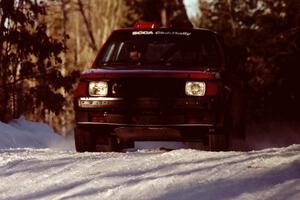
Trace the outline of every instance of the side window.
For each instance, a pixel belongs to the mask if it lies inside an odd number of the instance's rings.
[[[107,49],[107,50],[104,55],[103,58],[103,62],[108,62],[112,60],[113,59],[111,59],[116,45],[113,43],[111,43]]]
[[[125,44],[124,42],[120,42],[117,49],[116,54],[114,61],[121,62],[126,60],[128,55],[127,49]]]
[[[102,62],[111,62],[115,61],[119,62],[121,61],[125,61],[128,55],[127,48],[126,50],[125,43],[123,42],[114,42],[108,45],[107,50],[106,50],[102,60]]]

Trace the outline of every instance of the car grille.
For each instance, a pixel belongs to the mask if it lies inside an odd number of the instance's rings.
[[[124,96],[131,97],[179,97],[184,95],[185,80],[171,79],[157,79],[143,78],[145,79],[139,78],[135,78],[133,79],[129,79],[115,80],[111,81],[112,90],[114,91],[112,95],[118,97],[122,97]]]

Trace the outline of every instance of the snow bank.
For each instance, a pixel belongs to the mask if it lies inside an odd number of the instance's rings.
[[[48,125],[43,123],[33,122],[27,120],[23,117],[20,118],[13,120],[7,124],[0,122],[0,134],[1,138],[0,143],[0,149],[17,148],[47,148],[52,147],[63,148],[65,141],[66,140],[52,130]]]

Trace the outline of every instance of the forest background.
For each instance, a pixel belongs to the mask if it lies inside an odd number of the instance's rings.
[[[90,67],[97,52],[111,32],[115,28],[130,27],[136,22],[147,21],[155,22],[163,26],[179,26],[190,22],[196,27],[208,28],[218,32],[223,37],[226,48],[227,62],[227,73],[243,87],[247,98],[249,123],[263,123],[267,121],[299,121],[300,99],[300,0],[198,0],[197,14],[188,19],[186,10],[182,0],[74,0],[50,0],[46,1],[30,0],[0,0],[0,116],[0,120],[5,122],[23,115],[30,120],[47,122],[61,134],[67,134],[74,124],[74,116],[72,94],[78,80],[80,72]]]

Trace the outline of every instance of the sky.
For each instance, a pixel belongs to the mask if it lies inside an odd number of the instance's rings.
[[[185,4],[188,16],[190,18],[197,15],[198,9],[198,0],[184,0],[184,4]]]

